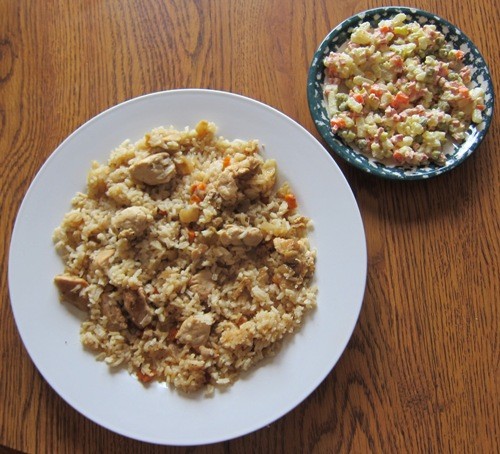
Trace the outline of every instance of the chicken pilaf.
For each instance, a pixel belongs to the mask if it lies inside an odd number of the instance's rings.
[[[157,128],[135,144],[127,141],[112,152],[107,164],[92,163],[87,182],[87,192],[77,194],[72,201],[72,207],[54,233],[55,246],[65,265],[64,272],[54,278],[62,300],[73,304],[87,314],[80,335],[82,344],[110,366],[115,367],[123,365],[143,383],[154,381],[165,382],[184,392],[192,392],[203,388],[209,393],[217,386],[232,384],[241,374],[264,358],[276,353],[282,340],[301,326],[305,313],[316,305],[316,290],[312,283],[315,266],[315,252],[310,248],[307,237],[310,220],[297,212],[297,201],[288,183],[276,190],[277,166],[275,160],[262,158],[258,141],[228,140],[215,135],[215,125],[202,120],[194,129]]]

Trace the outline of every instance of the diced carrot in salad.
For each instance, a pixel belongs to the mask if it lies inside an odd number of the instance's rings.
[[[370,94],[372,94],[380,98],[384,92],[378,85],[374,85],[370,87]]]
[[[364,96],[359,93],[357,93],[353,95],[353,99],[357,102],[362,104],[364,101]]]
[[[345,119],[341,118],[333,118],[330,120],[330,124],[335,133],[338,129],[346,128],[346,123]]]
[[[398,92],[394,98],[391,102],[390,105],[395,108],[398,108],[409,105],[409,98],[406,94],[402,92]]]
[[[463,86],[459,87],[458,91],[461,96],[461,97],[466,98],[469,96],[469,89],[467,87]]]
[[[404,161],[404,156],[402,152],[396,151],[393,155],[394,159],[399,163],[405,162]]]

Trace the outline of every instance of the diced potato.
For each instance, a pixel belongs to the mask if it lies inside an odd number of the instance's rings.
[[[179,218],[181,222],[181,223],[186,224],[197,221],[200,215],[200,209],[196,206],[193,205],[186,208],[181,209],[179,212]]]

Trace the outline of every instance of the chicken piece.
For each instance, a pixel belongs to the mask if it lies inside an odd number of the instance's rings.
[[[246,228],[242,238],[243,242],[243,244],[250,247],[254,247],[260,244],[263,239],[263,235],[259,228],[253,227],[250,227]]]
[[[149,185],[158,185],[168,183],[176,174],[176,167],[168,153],[164,152],[153,154],[131,165],[130,170],[131,176],[136,180]]]
[[[206,347],[202,345],[199,347],[199,351],[202,357],[205,358],[214,358],[216,355],[216,353],[214,349]]]
[[[190,286],[191,290],[199,295],[201,301],[207,301],[209,296],[215,288],[215,284],[212,279],[212,274],[209,270],[205,269],[192,276],[190,282]]]
[[[243,194],[239,194],[239,186],[243,187],[247,185],[248,179],[252,178],[259,169],[261,162],[257,158],[250,156],[236,162],[225,169],[222,172],[215,181],[215,188],[223,200],[224,204],[229,206],[237,204],[241,199]]]
[[[237,246],[246,245],[244,246],[255,247],[263,240],[263,235],[259,228],[253,227],[241,227],[233,225],[229,225],[218,233],[219,239],[222,245],[226,247],[230,245]]]
[[[257,173],[250,178],[244,191],[245,196],[251,199],[257,198],[261,196],[267,197],[270,196],[275,185],[276,181],[277,165],[275,159],[269,159],[264,162],[261,167],[261,172]]]
[[[217,237],[217,232],[213,226],[212,226],[207,229],[201,231],[200,233],[199,240],[205,244],[210,245],[214,245],[217,241],[218,235]]]
[[[151,323],[152,319],[151,311],[147,303],[146,295],[141,287],[137,291],[125,290],[123,303],[124,307],[133,323],[141,330]]]
[[[127,328],[127,322],[118,304],[109,297],[109,295],[104,293],[101,297],[101,307],[102,313],[107,319],[107,327],[109,331],[119,331]]]
[[[84,296],[80,296],[80,291],[84,288],[88,286],[88,282],[84,279],[79,277],[67,274],[63,274],[55,276],[54,281],[60,293],[61,300],[69,302],[82,311],[88,311],[88,305],[87,307],[88,299]]]
[[[186,175],[191,174],[194,168],[193,164],[191,160],[185,156],[181,155],[182,156],[175,157],[173,160],[178,174],[183,176]]]
[[[214,322],[212,314],[197,314],[189,317],[182,323],[176,336],[176,337],[181,343],[189,345],[193,347],[199,347],[206,343],[209,337],[211,328]]]
[[[143,234],[149,225],[153,221],[153,217],[148,210],[142,207],[133,206],[122,210],[115,214],[111,221],[112,227],[118,232],[120,237],[131,238],[137,237]]]
[[[209,247],[205,244],[199,244],[197,247],[192,250],[191,255],[191,259],[195,262],[196,262],[203,258],[204,254],[208,251]]]
[[[162,128],[155,128],[150,133],[146,133],[144,138],[145,142],[146,148],[149,148],[151,152],[155,153],[159,151],[160,153],[164,150],[171,153],[175,153],[179,148],[179,143],[183,138],[179,131],[173,130],[166,130]]]
[[[240,280],[235,282],[235,286],[231,292],[230,291],[230,296],[233,300],[237,300],[245,291],[248,295],[252,286],[252,281],[247,277],[245,277]]]
[[[255,175],[261,164],[260,160],[252,156],[249,156],[242,160],[236,162],[228,167],[227,170],[233,173],[234,177],[238,180],[245,180],[250,178]]]
[[[228,169],[225,169],[218,177],[215,182],[215,188],[222,198],[224,203],[229,205],[237,203],[238,197],[238,187],[235,180],[234,173]]]
[[[305,252],[305,248],[303,244],[299,241],[292,239],[274,238],[273,243],[275,248],[277,252],[283,256],[286,262],[294,262],[299,256]]]
[[[95,256],[93,260],[93,265],[97,267],[101,267],[107,264],[108,263],[110,258],[114,255],[115,251],[116,250],[112,248],[110,249],[103,249],[98,252]]]
[[[221,244],[225,247],[232,245],[241,245],[243,244],[239,236],[242,234],[242,228],[237,226],[231,225],[227,225],[225,229],[220,230],[218,233],[219,240]]]
[[[287,267],[286,268],[285,272],[281,273],[287,280],[292,280],[292,273],[295,277],[295,281],[310,277],[314,271],[315,265],[315,253],[308,249],[308,245],[307,240],[303,239],[298,240],[290,239],[275,238],[273,241],[276,251],[284,257],[284,261],[289,265],[283,265],[277,268]]]

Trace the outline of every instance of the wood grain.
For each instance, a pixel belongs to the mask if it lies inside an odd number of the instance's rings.
[[[317,46],[332,27],[352,14],[368,8],[397,2],[349,0],[341,2],[302,0],[187,0],[153,1],[124,0],[26,1],[4,0],[0,2],[0,219],[2,272],[0,276],[0,445],[29,453],[82,452],[187,453],[342,452],[489,453],[500,452],[499,372],[500,228],[499,140],[498,106],[487,139],[467,162],[452,172],[425,183],[402,183],[374,179],[337,160],[356,196],[365,225],[369,258],[368,280],[362,313],[347,349],[330,375],[305,402],[275,423],[243,438],[209,446],[187,448],[161,447],[130,440],[101,428],[72,409],[50,388],[31,363],[17,332],[9,303],[7,272],[9,242],[18,207],[36,172],[59,143],[78,126],[106,108],[136,96],[160,90],[189,87],[221,89],[245,95],[276,107],[317,135],[308,111],[305,87],[308,65]],[[439,14],[460,27],[478,46],[490,67],[497,93],[500,89],[500,43],[498,6],[494,0],[418,0],[409,4]]]

